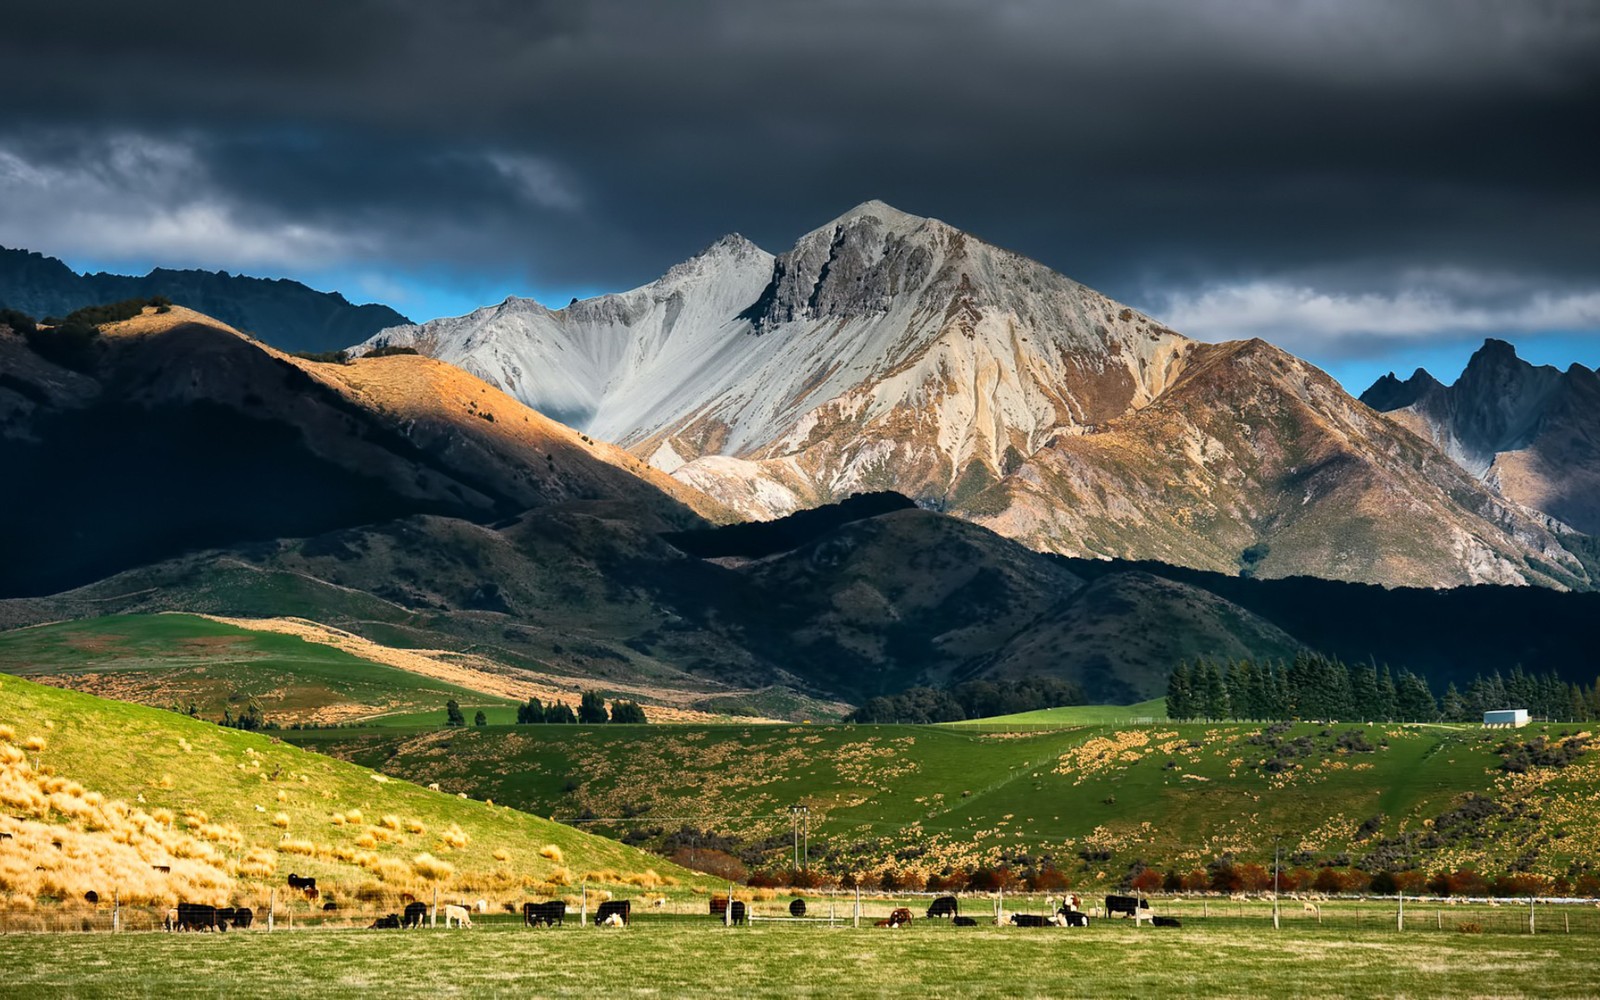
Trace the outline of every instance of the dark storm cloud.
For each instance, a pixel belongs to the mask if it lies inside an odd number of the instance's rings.
[[[129,253],[145,239],[152,255],[222,253],[270,263],[272,255],[399,271],[501,268],[540,283],[619,287],[644,281],[727,230],[740,230],[774,251],[856,202],[876,196],[918,214],[935,215],[1122,297],[1198,316],[1206,290],[1247,288],[1293,305],[1300,292],[1465,309],[1491,285],[1511,297],[1585,295],[1600,272],[1600,206],[1594,121],[1600,105],[1600,17],[1594,4],[1531,0],[1411,2],[953,2],[389,3],[160,4],[11,2],[0,44],[7,96],[0,105],[0,192],[36,192],[29,211],[0,206],[0,242],[44,231],[54,212],[120,221]],[[124,189],[136,203],[188,223],[164,225],[118,199]]]

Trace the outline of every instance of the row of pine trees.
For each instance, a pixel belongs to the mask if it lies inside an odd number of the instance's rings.
[[[1167,692],[1167,715],[1174,720],[1248,719],[1253,720],[1330,719],[1383,722],[1480,721],[1485,711],[1525,707],[1533,716],[1562,721],[1582,721],[1600,717],[1600,680],[1590,689],[1564,682],[1554,674],[1531,675],[1517,667],[1510,675],[1477,676],[1464,692],[1451,682],[1442,698],[1436,698],[1426,680],[1410,671],[1369,664],[1351,664],[1315,653],[1303,653],[1288,661],[1255,662],[1244,658],[1227,664],[1208,659],[1181,663],[1170,673]]]

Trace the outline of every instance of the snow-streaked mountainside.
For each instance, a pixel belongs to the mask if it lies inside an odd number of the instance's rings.
[[[1287,379],[1270,398],[1290,400],[1311,366],[1246,365],[1036,263],[935,220],[911,216],[874,200],[809,233],[776,258],[738,235],[726,237],[649,285],[552,310],[517,297],[467,316],[387,329],[362,346],[409,346],[462,367],[564,423],[617,444],[751,518],[769,518],[864,490],[893,489],[1013,535],[1037,548],[1075,554],[1154,558],[1232,572],[1245,566],[1278,576],[1303,570],[1296,558],[1244,560],[1244,551],[1274,538],[1292,492],[1296,525],[1322,525],[1292,548],[1325,546],[1305,563],[1333,574],[1384,583],[1579,582],[1587,577],[1555,537],[1565,528],[1517,510],[1468,480],[1465,492],[1431,474],[1406,431],[1379,419],[1382,433],[1351,440],[1345,420],[1312,418],[1281,435],[1286,452],[1244,479],[1227,469],[1257,469],[1252,432],[1200,434],[1211,418],[1196,416],[1176,454],[1157,459],[1094,446],[1165,396],[1202,357],[1214,379]],[[1307,472],[1295,458],[1342,449],[1355,454],[1377,492],[1426,484],[1402,514],[1342,500],[1336,512],[1295,478]],[[1434,558],[1400,562],[1339,549],[1371,536],[1343,522],[1375,516],[1425,537],[1470,537]],[[1222,488],[1228,501],[1201,503],[1205,517],[1175,510],[1173,485],[1205,497]],[[1085,462],[1101,463],[1091,476],[1071,474]],[[1158,544],[1142,528],[1162,523]],[[1334,386],[1339,405],[1360,406]]]
[[[945,225],[871,201],[801,238],[794,249],[776,258],[738,236],[729,236],[647,286],[550,310],[529,299],[514,299],[467,316],[383,331],[368,344],[410,345],[465,368],[558,420],[630,448],[686,480],[714,486],[751,516],[769,517],[873,485],[890,485],[930,502],[943,503],[972,462],[996,476],[1063,430],[1077,431],[1151,401],[1178,372],[1188,341],[1080,284]]]

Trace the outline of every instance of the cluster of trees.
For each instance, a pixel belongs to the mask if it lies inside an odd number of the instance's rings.
[[[1600,717],[1600,680],[1592,690],[1564,682],[1556,674],[1532,675],[1517,668],[1508,676],[1476,677],[1464,694],[1452,683],[1439,701],[1424,678],[1405,669],[1394,673],[1386,666],[1347,664],[1338,659],[1308,652],[1286,662],[1240,660],[1227,664],[1205,659],[1177,664],[1168,678],[1167,713],[1172,720],[1223,720],[1356,719],[1379,722],[1479,721],[1487,709],[1526,708],[1535,716],[1574,722]]]
[[[224,715],[218,724],[224,727],[253,731],[279,728],[278,724],[267,720],[262,708],[256,699],[251,698],[244,709],[236,717],[229,708],[225,707]]]
[[[1168,678],[1167,715],[1174,720],[1206,719],[1211,720],[1362,719],[1372,721],[1429,721],[1437,718],[1438,706],[1425,680],[1405,670],[1395,676],[1386,665],[1380,668],[1369,664],[1347,664],[1335,658],[1305,652],[1288,662],[1270,661],[1259,664],[1247,659],[1224,665],[1206,658],[1191,664],[1179,663]]]
[[[162,295],[148,298],[136,298],[78,309],[63,317],[50,316],[36,322],[32,316],[14,309],[0,309],[0,325],[25,338],[30,348],[42,358],[75,371],[86,372],[94,366],[99,328],[103,324],[122,321],[140,315],[146,306],[154,306],[160,313],[169,311],[172,303]]]
[[[378,358],[391,356],[412,355],[418,355],[419,351],[415,347],[394,345],[385,345],[370,349],[364,356],[371,358]]]
[[[846,722],[923,724],[960,721],[1085,703],[1084,691],[1075,684],[1051,678],[1032,678],[1014,681],[970,681],[951,688],[911,687],[897,694],[872,698],[846,718]]]
[[[526,703],[518,706],[517,724],[570,724],[643,723],[648,722],[643,708],[635,702],[623,700],[613,701],[608,712],[604,699],[598,691],[585,691],[582,696],[576,714],[571,707],[553,699],[549,704],[542,704],[538,698],[530,696]]]
[[[116,302],[83,307],[70,313],[65,318],[47,317],[41,322],[47,326],[81,325],[97,327],[106,324],[124,321],[141,315],[145,307],[154,307],[159,314],[169,312],[173,303],[168,297],[159,296],[132,298]]]

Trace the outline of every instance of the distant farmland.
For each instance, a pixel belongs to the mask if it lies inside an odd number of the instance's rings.
[[[436,753],[437,734],[377,730],[295,734],[296,741],[409,779],[511,804],[658,849],[681,847],[691,838],[719,843],[754,869],[786,867],[792,855],[791,805],[808,808],[812,864],[829,872],[907,884],[978,868],[1057,869],[1071,883],[1117,884],[1142,867],[1191,875],[1215,862],[1269,864],[1280,843],[1286,864],[1312,874],[1324,867],[1421,872],[1475,868],[1489,876],[1515,868],[1548,881],[1577,879],[1600,848],[1591,805],[1600,787],[1600,763],[1571,727],[1531,727],[1513,734],[1439,725],[1093,725],[1039,733],[981,734],[950,726],[655,726],[639,728],[497,726],[454,735],[448,755]],[[1505,771],[1501,743],[1541,738],[1573,749],[1565,765]]]

